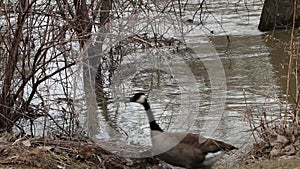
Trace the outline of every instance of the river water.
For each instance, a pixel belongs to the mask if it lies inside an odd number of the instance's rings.
[[[149,100],[158,123],[167,131],[186,131],[206,134],[210,137],[228,142],[238,147],[245,147],[253,142],[245,114],[246,106],[253,110],[254,118],[259,118],[263,113],[267,113],[268,117],[277,116],[281,113],[280,99],[284,96],[287,54],[285,50],[289,35],[289,31],[280,31],[268,33],[261,33],[257,28],[263,4],[260,0],[250,1],[207,1],[206,8],[208,12],[202,31],[206,37],[187,37],[193,40],[200,40],[214,48],[215,50],[202,48],[203,52],[197,57],[185,60],[186,65],[178,65],[184,67],[180,70],[185,70],[187,64],[190,69],[180,75],[178,71],[179,80],[164,71],[152,72],[142,71],[122,82],[121,89],[116,90],[129,98],[135,92],[142,91],[149,94]],[[138,151],[151,145],[147,117],[142,106],[135,103],[120,103],[109,104],[109,122],[100,112],[99,116],[100,132],[96,137],[99,142],[106,141],[114,141],[115,144],[106,146],[115,153],[125,145],[136,145]],[[221,61],[219,67],[209,67],[210,60],[214,63]],[[210,77],[220,70],[219,75],[224,73],[225,77]],[[220,80],[225,87],[218,88]],[[194,81],[186,73],[193,74]],[[181,84],[182,80],[191,84]],[[187,92],[183,92],[182,88],[186,88]],[[214,80],[219,82],[212,84]],[[189,23],[193,25],[198,23]]]

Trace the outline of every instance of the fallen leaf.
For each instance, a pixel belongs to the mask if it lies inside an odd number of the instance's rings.
[[[296,154],[296,150],[293,145],[289,145],[285,147],[284,150],[287,155],[295,155]]]
[[[41,149],[38,147],[37,147],[33,149],[30,154],[33,155],[39,155],[41,153]]]
[[[36,167],[40,168],[42,165],[39,161],[35,160],[33,162]]]
[[[21,142],[23,143],[22,144],[27,147],[30,147],[31,145],[30,140],[25,140]]]
[[[36,147],[43,151],[49,151],[54,147],[48,146],[38,146],[40,147]]]
[[[289,141],[286,137],[286,136],[281,135],[277,135],[277,142],[280,143],[285,144],[289,142]]]
[[[272,148],[272,152],[271,150],[270,155],[271,157],[275,157],[279,155],[280,151],[279,150],[274,148],[273,150]]]

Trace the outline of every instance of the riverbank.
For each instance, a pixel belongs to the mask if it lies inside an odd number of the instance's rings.
[[[66,169],[70,168],[75,169],[97,168],[118,169],[137,169],[150,167],[154,168],[159,162],[153,158],[135,159],[119,157],[103,149],[101,146],[94,143],[88,139],[80,140],[79,139],[63,138],[56,139],[50,138],[30,138],[26,137],[18,138],[7,133],[2,133],[0,136],[0,169],[12,168],[17,169],[25,168],[32,169],[41,168],[45,169],[50,168]]]
[[[89,168],[126,169],[142,169],[146,168],[157,169],[161,169],[159,166],[159,161],[154,158],[145,158],[137,159],[120,157],[105,150],[99,145],[88,139],[61,138],[57,139],[51,138],[33,138],[23,137],[19,138],[7,133],[2,133],[0,136],[0,169],[12,169],[10,168],[19,169],[23,168],[34,169],[41,168],[45,169],[50,168],[66,169],[70,168],[83,169]],[[277,157],[271,160],[266,159],[248,160],[246,154],[246,158],[241,160],[240,165],[235,167],[227,168],[225,169],[256,169],[260,168],[267,169],[300,169],[300,158],[296,156]],[[217,166],[216,168],[221,168]]]
[[[237,167],[226,168],[229,169],[300,169],[300,159],[298,156],[297,158],[293,158],[289,159],[288,158],[282,159],[278,158],[280,159],[266,160],[264,160],[257,162],[249,164],[245,164]]]

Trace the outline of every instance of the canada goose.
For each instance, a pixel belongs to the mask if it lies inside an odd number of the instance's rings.
[[[232,150],[237,148],[229,144],[216,140],[204,137],[197,134],[188,133],[184,133],[164,132],[156,122],[147,99],[146,95],[143,93],[137,93],[132,97],[130,98],[130,102],[134,102],[139,103],[143,105],[148,117],[149,122],[151,131],[152,151],[156,154],[159,159],[168,163],[175,166],[184,167],[188,169],[205,168],[210,168],[221,156],[224,152]]]

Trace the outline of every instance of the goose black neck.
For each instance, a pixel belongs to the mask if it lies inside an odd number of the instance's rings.
[[[150,106],[148,102],[147,102],[143,103],[143,104],[145,111],[146,111],[150,110]]]
[[[160,127],[156,122],[154,119],[153,121],[149,122],[150,126],[150,129],[153,130],[159,131],[163,132],[163,131]]]
[[[146,111],[146,113],[148,117],[150,128],[152,130],[160,131],[163,132],[163,131],[160,127],[156,122],[152,111],[150,108],[149,102],[148,104],[147,102],[143,104],[144,107]]]

